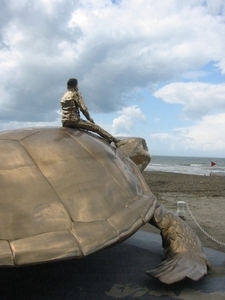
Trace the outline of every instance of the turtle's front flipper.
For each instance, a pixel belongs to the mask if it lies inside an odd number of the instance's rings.
[[[164,254],[164,261],[154,269],[146,272],[146,274],[157,278],[162,282],[169,284],[179,281],[187,277],[193,280],[198,280],[207,274],[207,266],[209,269],[210,264],[203,251],[202,245],[199,239],[187,224],[174,214],[165,210],[163,207],[158,204],[153,217],[150,223],[160,229],[163,242]]]

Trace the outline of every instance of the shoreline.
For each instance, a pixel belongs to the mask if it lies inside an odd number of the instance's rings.
[[[185,201],[185,202],[201,227],[211,236],[215,239],[225,244],[225,223],[224,219],[225,207],[225,176],[213,176],[195,175],[156,171],[143,171],[143,175],[149,187],[160,203],[167,209],[175,213],[177,210],[177,201]],[[208,247],[220,251],[225,252],[225,246],[222,246],[208,238],[197,226],[191,217],[186,207],[185,209],[186,215],[185,221],[199,237],[204,247]],[[143,229],[155,233],[159,233],[159,230],[148,224],[143,227]]]

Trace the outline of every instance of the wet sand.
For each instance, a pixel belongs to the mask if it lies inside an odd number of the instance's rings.
[[[150,188],[157,198],[160,203],[167,209],[176,213],[177,209],[177,201],[185,201],[193,215],[202,228],[211,236],[218,241],[225,243],[225,177],[215,176],[203,176],[180,174],[164,172],[144,171],[143,175]],[[217,250],[225,252],[225,246],[219,244],[209,238],[200,230],[191,217],[187,209],[185,209],[186,215],[186,221],[189,225],[199,237],[204,247],[208,247]],[[148,224],[142,229],[152,232],[160,232],[149,224]]]

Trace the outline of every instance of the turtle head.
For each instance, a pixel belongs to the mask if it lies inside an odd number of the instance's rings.
[[[138,137],[132,137],[130,138],[123,138],[121,139],[125,142],[118,148],[120,149],[137,165],[141,172],[146,168],[149,163],[151,159],[150,155],[145,139]]]

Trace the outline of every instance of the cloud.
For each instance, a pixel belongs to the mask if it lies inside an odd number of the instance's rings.
[[[144,122],[146,119],[145,115],[141,112],[140,107],[139,109],[136,105],[132,105],[134,106],[123,108],[120,112],[119,110],[120,115],[116,118],[113,121],[111,130],[112,134],[119,135],[126,135],[132,132],[134,125],[136,126],[137,124],[137,122]]]
[[[169,132],[154,133],[150,135],[151,143],[154,147],[154,143],[158,143],[158,150],[156,147],[154,150],[155,154],[160,153],[160,147],[163,145],[167,147],[168,151],[167,153],[183,153],[184,156],[196,153],[200,156],[204,156],[211,155],[214,151],[214,155],[222,157],[224,156],[225,146],[225,113],[221,113],[214,115],[209,115],[204,117],[198,122],[194,125],[189,127],[183,128],[178,128]]]
[[[181,104],[183,107],[182,115],[187,119],[193,120],[197,120],[202,117],[213,112],[225,112],[225,83],[217,84],[211,84],[199,82],[190,82],[186,83],[182,82],[174,82],[163,87],[157,90],[154,94],[155,97],[160,98],[166,103],[177,104]]]
[[[161,141],[167,141],[173,139],[173,135],[168,133],[153,133],[155,134],[151,134],[151,138],[154,139]]]
[[[224,6],[223,1],[203,1],[191,1],[187,3],[180,1],[127,0],[117,1],[100,0],[92,2],[86,0],[65,2],[61,0],[53,1],[46,1],[22,0],[19,4],[15,1],[4,1],[1,6],[0,37],[0,73],[2,80],[0,87],[1,102],[0,119],[4,121],[34,122],[47,121],[56,119],[61,95],[65,89],[65,83],[69,77],[78,77],[81,90],[90,109],[96,112],[115,112],[130,104],[127,95],[137,92],[144,87],[154,91],[155,86],[171,80],[176,80],[191,70],[199,68],[210,61],[215,61],[221,72],[225,72],[224,44],[225,40],[220,37],[224,35],[225,25],[223,21],[224,15]]]
[[[7,1],[3,7],[2,14],[6,11],[10,16],[5,23],[1,25],[2,46],[0,54],[1,61],[0,64],[2,82],[1,99],[4,103],[1,107],[0,119],[4,121],[8,120],[10,121],[15,120],[20,122],[24,121],[48,121],[57,118],[56,110],[59,105],[59,87],[65,80],[61,72],[61,67],[65,68],[65,62],[72,62],[68,59],[66,51],[61,51],[61,45],[64,40],[72,42],[75,37],[81,33],[69,32],[67,28],[67,21],[69,10],[69,5],[65,11],[63,1],[55,1],[53,5],[48,1],[21,1],[19,5],[14,1]]]
[[[225,150],[225,113],[221,113],[216,115],[210,115],[203,118],[202,121],[191,127],[183,132],[181,130],[180,134],[184,137],[183,144],[185,148],[189,148],[193,150],[207,151],[211,151],[215,150],[220,151],[221,155]]]
[[[141,128],[140,133],[149,136],[149,129],[153,134],[151,138],[158,142],[162,149],[182,149],[198,149],[212,143],[222,149],[224,137],[221,132],[216,134],[216,128],[224,129],[223,124],[209,125],[209,119],[224,114],[224,83],[207,83],[210,74],[205,66],[210,65],[220,76],[225,74],[225,39],[221,38],[225,33],[225,4],[223,0],[191,0],[187,2],[178,0],[121,0],[117,1],[101,0],[92,1],[86,0],[72,0],[66,2],[62,0],[26,0],[16,1],[10,0],[1,2],[0,23],[0,129],[37,125],[50,125],[60,124],[60,99],[65,91],[68,78],[75,77],[79,79],[79,86],[91,114],[108,113],[112,116],[119,113],[110,125],[107,119],[107,130],[116,135],[131,135]],[[189,122],[186,129],[174,119],[173,126],[183,127],[162,134],[155,130],[156,123],[163,131],[166,114],[159,114],[164,107],[158,98],[171,105],[171,112],[174,103],[182,109],[180,120],[192,120],[192,127]],[[204,130],[215,137],[216,142],[205,135]],[[138,99],[146,92],[148,96]],[[177,109],[173,116],[179,114]],[[181,82],[189,80],[193,82]]]

